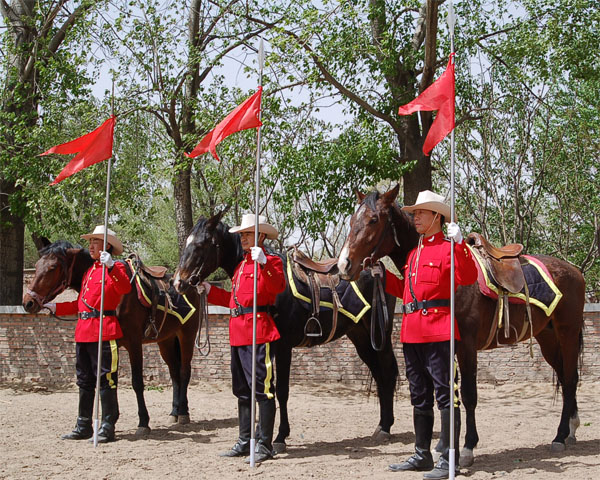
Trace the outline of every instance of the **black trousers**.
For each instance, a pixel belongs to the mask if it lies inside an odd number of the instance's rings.
[[[231,346],[231,362],[232,386],[233,394],[242,401],[251,401],[252,388],[252,345],[246,346]],[[273,363],[275,355],[273,343],[256,344],[256,400],[259,402],[265,400],[274,398],[275,390],[275,377]]]
[[[98,344],[95,342],[76,342],[76,362],[77,384],[80,388],[90,391],[95,391],[98,361]],[[118,348],[116,340],[108,340],[102,342],[102,348],[100,390],[109,388],[116,389],[118,378]]]
[[[450,385],[450,341],[444,342],[418,343],[403,343],[403,350],[406,368],[406,374],[409,384],[412,405],[417,408],[424,409],[432,409],[434,405],[434,393],[439,409],[450,408],[452,401]],[[458,393],[458,374],[455,361],[454,384],[454,405],[459,406]]]

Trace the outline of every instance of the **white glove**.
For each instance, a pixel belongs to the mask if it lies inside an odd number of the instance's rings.
[[[265,264],[267,260],[265,255],[261,247],[255,246],[251,248],[251,259],[255,261],[262,265],[264,265]]]
[[[43,308],[47,308],[51,313],[55,314],[56,312],[56,303],[46,303],[42,305]]]
[[[100,255],[100,262],[107,267],[110,268],[114,265],[114,261],[109,253],[105,251],[102,251]]]
[[[380,264],[378,263],[377,263],[373,265],[371,269],[371,273],[372,277],[378,276],[381,277],[383,276],[383,270]]]
[[[211,289],[211,284],[205,281],[201,283],[201,287],[198,289],[199,293],[202,293],[202,290],[208,295]]]
[[[451,222],[450,222],[447,227],[447,234],[448,238],[453,239],[457,244],[461,244],[463,240],[463,239],[460,228],[457,223]]]

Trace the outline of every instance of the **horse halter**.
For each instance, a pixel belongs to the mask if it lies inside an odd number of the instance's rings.
[[[63,270],[66,274],[66,278],[63,277],[62,281],[52,290],[49,293],[42,297],[41,295],[31,289],[27,288],[26,292],[41,308],[50,299],[54,298],[65,290],[70,285],[72,278],[75,262],[77,255],[74,255],[72,260],[68,268],[65,268],[66,264],[66,260],[65,257],[57,257],[61,261],[61,265]]]
[[[389,213],[386,216],[386,223],[383,231],[376,245],[370,255],[365,258],[362,263],[363,269],[367,268],[374,264],[382,256],[378,256],[377,253],[386,237],[386,234],[390,228],[393,234],[395,244],[400,248],[401,245],[398,239],[396,230],[392,222]]]
[[[194,269],[188,279],[189,286],[196,287],[199,285],[201,276],[200,274],[205,264],[204,260],[201,264]],[[215,247],[217,252],[216,255],[217,265],[221,264],[220,263],[221,257],[221,248],[220,244],[215,242],[213,237],[212,242]]]

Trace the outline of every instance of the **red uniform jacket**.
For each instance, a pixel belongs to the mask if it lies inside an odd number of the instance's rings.
[[[234,292],[238,302],[243,307],[253,307],[254,262],[251,257],[250,253],[246,253],[243,259],[237,267],[232,278],[232,292],[212,286],[208,295],[208,302],[233,309],[237,307],[234,297]],[[276,296],[284,290],[286,285],[282,261],[278,256],[266,255],[267,261],[265,265],[258,265],[257,298],[258,306],[274,305]],[[252,345],[252,334],[253,314],[251,312],[235,317],[231,317],[229,325],[230,345],[235,346]],[[257,321],[256,338],[257,344],[261,344],[274,341],[281,338],[271,315],[265,312],[257,312]]]
[[[403,268],[404,279],[400,279],[390,272],[386,271],[386,291],[391,294],[403,299],[403,303],[407,304],[413,301],[407,280],[410,266],[413,290],[417,301],[440,299],[450,299],[450,287],[451,283],[450,272],[450,241],[444,238],[443,231],[423,239],[417,268],[417,253],[418,247],[412,250],[407,257],[407,263]],[[450,306],[430,308],[425,316],[422,310],[418,310],[412,313],[403,315],[401,330],[401,343],[418,343],[446,341],[450,340]],[[477,269],[469,249],[464,243],[455,244],[455,286],[473,284],[477,279]],[[455,322],[455,338],[460,339],[458,326]]]
[[[56,316],[71,315],[81,312],[87,312],[92,311],[84,304],[83,299],[92,308],[99,310],[101,301],[102,264],[97,260],[84,275],[78,301],[60,303],[56,304]],[[105,276],[104,311],[115,310],[123,296],[131,291],[131,286],[124,263],[116,262],[111,269]],[[78,319],[75,331],[75,342],[97,342],[99,334],[99,318],[91,318],[87,319]],[[121,338],[123,334],[116,316],[112,315],[104,317],[102,341]]]

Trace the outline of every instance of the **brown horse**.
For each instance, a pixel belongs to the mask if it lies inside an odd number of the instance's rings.
[[[532,332],[539,345],[543,356],[556,373],[557,385],[562,387],[563,407],[557,434],[552,443],[552,451],[558,452],[565,449],[565,443],[575,443],[575,431],[579,424],[576,396],[579,375],[578,366],[583,345],[583,316],[585,285],[582,274],[569,263],[551,256],[536,256],[547,268],[563,296],[549,317],[540,308],[532,306],[532,324],[527,330]],[[388,255],[400,271],[405,264],[407,255],[417,244],[418,236],[411,218],[396,203],[399,185],[385,194],[372,192],[366,196],[359,193],[360,206],[351,218],[351,228],[338,262],[339,271],[346,279],[356,278],[362,270],[365,259],[375,260]],[[477,350],[495,348],[503,344],[512,344],[517,342],[517,332],[522,331],[527,317],[525,305],[510,304],[509,312],[511,325],[516,329],[505,339],[501,334],[489,343],[489,335],[495,321],[496,301],[483,295],[480,291],[478,285],[459,287],[455,299],[455,312],[462,341],[458,342],[457,355],[461,373],[461,394],[466,413],[466,432],[464,448],[461,452],[460,460],[461,466],[470,466],[473,461],[473,449],[479,441],[475,420],[475,410],[477,403]],[[531,338],[528,333],[522,340]]]
[[[322,327],[322,336],[307,337],[305,328],[312,312],[292,292],[289,283],[283,292],[277,296],[275,307],[278,313],[274,319],[281,337],[276,343],[276,394],[279,405],[279,432],[273,444],[278,453],[286,449],[285,440],[290,433],[287,405],[289,396],[292,349],[301,346],[311,347],[325,343],[327,339],[335,340],[345,335],[352,341],[359,356],[368,367],[376,383],[380,407],[380,420],[372,438],[379,440],[389,439],[391,426],[394,422],[393,401],[398,369],[390,338],[392,322],[384,327],[375,327],[380,335],[370,333],[372,324],[379,325],[378,316],[374,322],[368,312],[356,323],[345,315],[339,314],[336,329],[331,333],[334,324],[332,310],[321,311],[319,316]],[[174,285],[181,292],[201,282],[220,266],[232,277],[236,267],[242,261],[243,253],[239,234],[229,232],[229,228],[220,221],[224,211],[208,219],[200,218],[189,236],[174,278]],[[365,271],[357,281],[356,285],[365,299],[373,299],[374,282],[373,277]],[[392,318],[395,300],[392,296],[387,296],[385,306],[378,302],[377,310],[383,315],[383,308],[387,309],[388,318]],[[287,256],[275,253],[281,257],[285,270],[287,266]],[[372,337],[379,337],[375,342]]]
[[[182,325],[178,317],[170,313],[163,319],[163,313],[159,313],[157,321],[158,336],[155,331],[151,338],[145,338],[145,332],[151,311],[139,302],[135,286],[131,292],[123,297],[117,309],[117,316],[123,332],[123,337],[118,340],[118,345],[124,347],[128,352],[131,366],[132,384],[137,399],[139,420],[137,436],[150,433],[149,416],[144,397],[143,362],[143,352],[142,345],[148,343],[158,343],[160,354],[168,366],[173,388],[171,420],[183,424],[189,423],[189,413],[187,391],[191,375],[191,362],[194,351],[194,344],[200,320],[199,297],[194,289],[186,296],[197,309]],[[23,308],[30,313],[40,312],[43,304],[49,302],[68,287],[80,292],[83,275],[94,262],[88,251],[64,241],[59,241],[45,246],[40,252],[40,258],[37,262],[35,276],[31,282],[23,300]],[[128,264],[128,275],[134,280]]]

